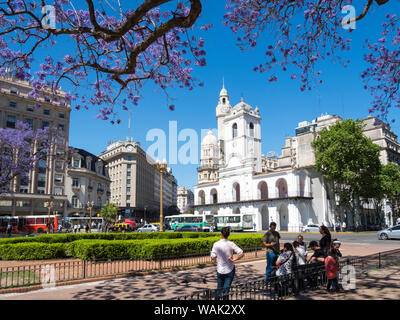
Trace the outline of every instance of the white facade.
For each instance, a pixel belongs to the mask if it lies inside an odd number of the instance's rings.
[[[180,212],[183,213],[192,205],[194,204],[194,196],[192,191],[182,186],[177,188],[177,206]]]
[[[261,136],[260,113],[258,107],[254,109],[242,100],[232,108],[227,91],[223,88],[220,94],[216,111],[218,126],[218,139],[213,135],[211,129],[203,140],[201,146],[201,165],[198,169],[198,177],[199,183],[194,187],[195,205],[195,212],[219,214],[241,213],[252,214],[257,230],[267,230],[270,222],[275,221],[279,230],[300,231],[302,226],[311,223],[321,224],[332,226],[334,221],[330,193],[326,188],[320,175],[315,172],[311,167],[304,167],[300,168],[295,165],[295,154],[292,150],[292,141],[288,138],[285,146],[282,150],[282,156],[277,159],[273,157],[264,157],[261,152]]]

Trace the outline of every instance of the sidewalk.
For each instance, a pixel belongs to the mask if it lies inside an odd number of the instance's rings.
[[[317,290],[303,294],[299,296],[288,299],[291,300],[389,300],[400,299],[400,265],[394,265],[396,266],[391,266],[380,269],[369,271],[365,277],[356,280],[356,290],[346,291],[342,293],[335,293],[331,294],[322,289]]]
[[[185,295],[204,289],[217,287],[215,266],[207,268],[144,276],[140,276],[72,285],[23,293],[7,294],[0,296],[0,300],[58,300],[62,299],[73,300],[129,300],[170,299],[178,296]],[[356,292],[357,296],[362,294],[367,299],[377,294],[388,296],[391,290],[381,290],[387,284],[395,288],[387,286],[399,297],[397,289],[400,277],[400,266],[395,272],[391,269],[382,269],[377,271],[376,278],[367,279]],[[245,282],[259,279],[264,277],[266,265],[266,261],[263,257],[262,260],[237,264],[234,283]],[[342,244],[342,250],[343,256],[362,256],[382,251],[382,247],[378,245],[354,244]],[[325,294],[323,290],[318,295],[302,296],[303,299],[319,298],[324,299],[338,299]],[[384,250],[399,249],[398,244],[391,248],[386,246]],[[346,296],[342,299],[354,299],[350,296]],[[384,279],[379,275],[384,271]],[[367,288],[368,284],[375,288]]]

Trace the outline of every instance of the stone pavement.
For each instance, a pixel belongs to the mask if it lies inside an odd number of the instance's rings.
[[[207,288],[217,288],[215,266],[207,268],[153,275],[132,277],[94,282],[39,290],[25,293],[5,294],[0,296],[0,300],[122,300],[149,300],[157,299],[161,300],[189,294]],[[352,293],[329,295],[324,290],[316,291],[297,298],[302,299],[368,299],[381,297],[398,299],[400,291],[400,267],[391,267],[372,272],[361,283],[357,282],[357,293]],[[266,264],[265,259],[258,261],[238,263],[236,267],[236,275],[234,283],[256,280],[264,277]],[[379,245],[353,244],[343,243],[342,248],[343,256],[362,256],[383,251]],[[385,246],[384,250],[399,249],[399,244],[395,243],[392,248]]]
[[[342,293],[327,293],[325,290],[321,289],[305,293],[295,297],[291,297],[289,300],[400,300],[400,264],[379,269],[369,271],[368,274],[356,280],[356,289],[354,290],[345,291]]]

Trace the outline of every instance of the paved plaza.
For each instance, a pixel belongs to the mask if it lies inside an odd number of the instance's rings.
[[[122,300],[139,300],[170,299],[178,296],[185,295],[207,288],[217,288],[215,266],[206,268],[153,275],[133,277],[93,282],[46,289],[24,293],[5,294],[0,296],[0,300]],[[300,296],[299,299],[367,299],[373,297],[389,299],[400,297],[400,265],[370,272],[366,278],[357,280],[357,289],[355,293],[336,294],[332,296],[328,295],[322,290]],[[400,248],[400,242],[387,242],[384,247],[376,244],[354,243],[343,243],[341,250],[344,256],[352,257],[357,256],[363,256],[374,253]],[[242,263],[237,264],[235,283],[261,279],[265,273],[266,262],[262,260]]]

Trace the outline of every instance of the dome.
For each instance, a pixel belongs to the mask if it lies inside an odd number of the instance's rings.
[[[253,110],[251,106],[242,101],[240,102],[239,103],[235,105],[234,110],[237,111],[243,110],[248,111],[249,111]]]
[[[220,96],[228,96],[227,90],[223,87],[220,92]]]
[[[202,145],[217,145],[217,139],[213,134],[212,130],[209,130],[207,135],[204,138],[201,144]]]

